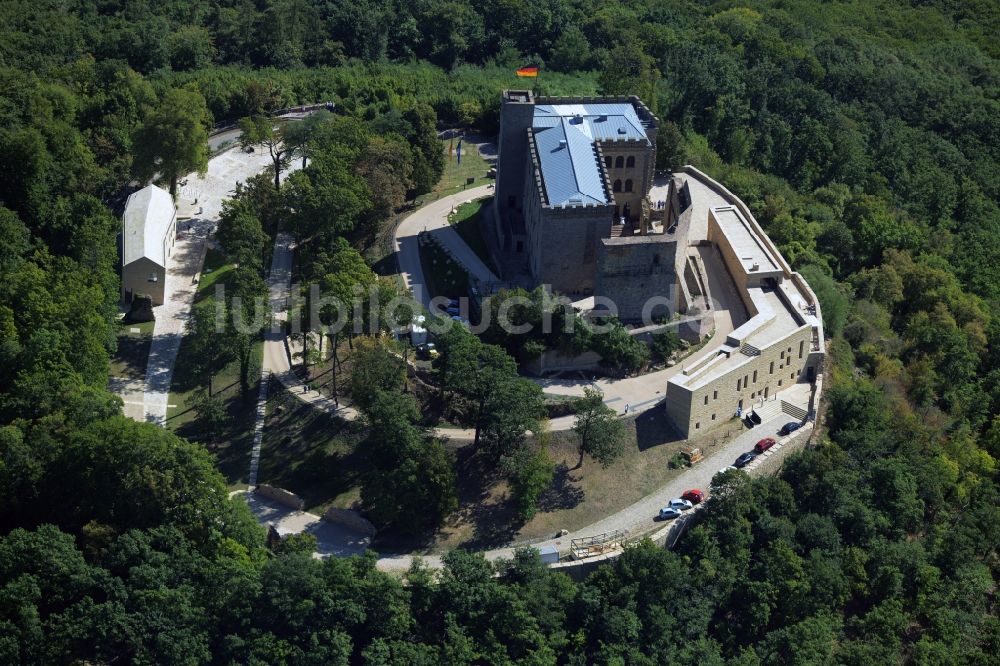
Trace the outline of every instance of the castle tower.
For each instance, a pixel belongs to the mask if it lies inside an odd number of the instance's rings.
[[[496,188],[496,198],[497,211],[505,220],[512,211],[521,211],[523,207],[525,168],[527,158],[527,131],[532,125],[535,101],[531,91],[523,90],[507,90],[502,93]]]

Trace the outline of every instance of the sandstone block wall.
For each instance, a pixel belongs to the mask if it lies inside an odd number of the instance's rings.
[[[611,228],[611,212],[609,206],[584,206],[560,208],[541,207],[536,197],[525,211],[528,237],[529,265],[537,283],[551,285],[552,290],[566,294],[590,294],[594,290],[599,239],[609,236]]]
[[[806,381],[810,358],[811,327],[803,326],[784,339],[761,351],[760,356],[746,356],[737,350],[731,353],[747,360],[742,365],[703,385],[697,384],[694,390],[672,384],[668,385],[665,402],[668,415],[685,437],[701,433],[731,418],[742,401],[744,413],[761,397],[769,398],[801,381]]]
[[[666,307],[658,306],[651,311],[651,315],[671,315],[678,311],[679,300],[675,267],[676,242],[672,236],[661,235],[603,238],[598,246],[597,272],[594,291],[595,295],[610,299],[617,306],[619,318],[625,322],[642,323],[644,307],[654,298],[659,302],[667,301]]]

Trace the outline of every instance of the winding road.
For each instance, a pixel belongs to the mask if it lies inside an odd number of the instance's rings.
[[[520,545],[551,546],[562,552],[568,550],[571,540],[617,530],[626,530],[631,536],[647,534],[659,527],[654,521],[660,507],[690,487],[709,488],[713,476],[762,437],[774,434],[789,418],[778,412],[754,430],[744,431],[706,454],[706,459],[637,502],[594,523],[563,536]],[[448,223],[448,213],[461,204],[491,194],[492,188],[480,187],[442,198],[414,212],[401,221],[394,233],[394,245],[400,274],[405,285],[427,307],[430,301],[420,259],[418,235],[425,231],[434,235],[466,269],[484,281],[497,281],[496,277]],[[291,238],[285,234],[278,234],[269,279],[270,301],[277,325],[266,335],[263,370],[279,379],[292,394],[318,408],[348,420],[358,418],[357,410],[345,406],[337,407],[332,400],[316,391],[304,389],[299,378],[291,371],[284,333],[293,251]],[[556,379],[536,379],[548,394],[581,395],[585,386],[595,386],[604,392],[605,403],[620,411],[629,403],[631,412],[643,412],[659,403],[669,378],[682,369],[678,366],[636,377],[587,381]],[[711,289],[716,301],[714,336],[703,352],[710,354],[716,343],[746,319],[745,311],[717,256],[706,249],[702,256],[707,268]],[[777,460],[786,455],[791,443],[807,437],[812,427],[811,423],[794,435],[779,440],[779,444],[746,469],[750,472],[767,459]],[[409,568],[417,555],[380,556],[377,566],[383,570],[400,572]],[[472,430],[438,428],[435,435],[468,441],[474,435]],[[483,554],[490,560],[512,557],[516,545],[487,551]],[[573,427],[575,416],[552,419],[549,427],[554,430],[565,430]],[[439,556],[420,557],[431,567],[441,567]],[[324,553],[336,553],[340,549],[335,544],[324,547]],[[693,191],[699,196],[718,196],[706,189]],[[710,201],[697,203],[700,209],[717,204]],[[356,535],[350,535],[354,549],[358,546]],[[345,546],[341,552],[354,552]]]

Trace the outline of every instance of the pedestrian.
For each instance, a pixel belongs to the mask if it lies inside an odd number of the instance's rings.
[[[624,410],[624,414],[628,414],[630,410],[630,404],[628,403],[626,403]]]

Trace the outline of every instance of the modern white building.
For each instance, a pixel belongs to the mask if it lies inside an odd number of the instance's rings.
[[[173,200],[168,192],[152,184],[135,192],[128,198],[123,216],[122,241],[122,269],[121,278],[122,300],[127,306],[136,295],[150,295],[153,305],[161,305],[166,298],[165,285],[167,260],[176,241],[176,211]]]

